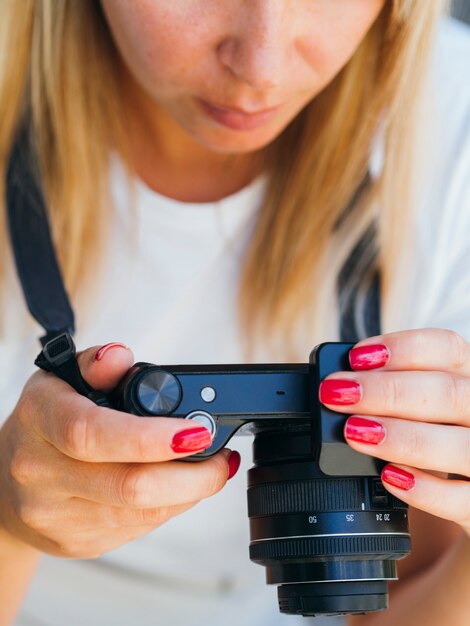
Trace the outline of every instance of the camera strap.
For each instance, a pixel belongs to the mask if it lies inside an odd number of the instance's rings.
[[[67,382],[80,393],[100,404],[107,404],[106,396],[90,387],[82,377],[77,363],[75,346],[72,336],[75,330],[74,314],[66,291],[52,240],[44,194],[41,186],[38,166],[27,125],[23,125],[18,133],[11,152],[6,175],[6,197],[8,228],[18,275],[30,314],[47,331],[40,340],[43,347],[35,362],[38,367],[53,372]],[[376,266],[377,256],[375,223],[372,223],[354,248],[339,274],[337,286],[340,306],[340,341],[355,343],[365,337],[380,334],[380,276]],[[345,213],[353,209],[358,198],[368,186],[370,180],[367,176]]]
[[[35,361],[35,365],[48,372],[52,372],[65,381],[81,394],[101,405],[110,406],[107,397],[101,392],[94,390],[82,377],[76,357],[76,349],[72,336],[75,330],[74,314],[65,288],[51,236],[43,191],[40,186],[37,165],[29,138],[28,128],[23,124],[14,143],[6,171],[6,201],[8,226],[16,267],[28,308],[34,319],[45,329],[46,333],[40,340],[42,349]]]
[[[41,339],[42,346],[56,336],[65,332],[72,335],[75,330],[74,314],[66,293],[51,237],[43,192],[40,186],[40,177],[34,156],[35,152],[30,144],[28,129],[24,124],[18,134],[11,153],[6,172],[6,202],[9,233],[18,274],[29,311],[37,322],[45,329],[46,333]]]

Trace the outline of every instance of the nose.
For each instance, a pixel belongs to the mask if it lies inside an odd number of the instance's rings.
[[[289,3],[284,0],[251,0],[239,8],[228,34],[218,45],[217,51],[220,62],[235,76],[241,81],[258,90],[268,90],[282,84],[289,72],[295,52],[296,31],[293,19],[296,10],[289,10]]]

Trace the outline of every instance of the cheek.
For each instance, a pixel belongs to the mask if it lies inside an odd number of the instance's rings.
[[[303,54],[310,62],[323,84],[327,83],[350,59],[369,29],[377,18],[384,5],[384,0],[334,0],[320,0],[313,8],[309,20],[310,32],[303,40]]]
[[[116,45],[128,68],[141,85],[151,92],[156,90],[171,91],[195,82],[196,70],[200,73],[204,68],[204,60],[209,58],[211,46],[210,28],[206,21],[196,25],[188,11],[183,10],[185,3],[149,0],[134,0],[131,5],[128,0],[102,0],[102,5]]]

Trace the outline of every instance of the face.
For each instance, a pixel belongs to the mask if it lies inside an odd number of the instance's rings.
[[[131,0],[101,0],[104,12],[125,67],[126,88],[139,92],[155,117],[168,122],[196,142],[212,151],[223,153],[245,153],[262,148],[275,139],[296,115],[329,83],[350,58],[381,10],[385,0]]]

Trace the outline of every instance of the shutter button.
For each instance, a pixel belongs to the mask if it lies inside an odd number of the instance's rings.
[[[208,429],[213,437],[216,431],[216,424],[214,418],[208,413],[204,411],[200,410],[195,410],[186,415],[185,419],[195,421]]]

